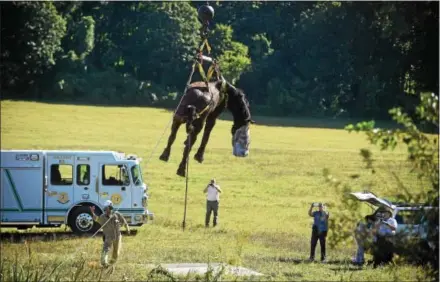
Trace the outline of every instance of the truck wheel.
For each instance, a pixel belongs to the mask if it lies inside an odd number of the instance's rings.
[[[98,223],[94,221],[93,220],[92,215],[89,206],[82,206],[80,207],[79,207],[74,210],[69,218],[69,222],[68,223],[73,232],[80,235],[83,234],[91,233],[95,233],[100,227]]]

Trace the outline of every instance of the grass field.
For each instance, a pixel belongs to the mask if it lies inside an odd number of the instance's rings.
[[[340,196],[325,183],[321,170],[328,168],[341,179],[349,180],[351,175],[360,174],[359,178],[350,181],[354,188],[362,190],[367,182],[375,184],[374,192],[382,196],[393,196],[396,184],[389,175],[389,170],[395,171],[408,183],[416,182],[408,172],[404,148],[398,148],[393,152],[380,153],[377,148],[370,146],[362,134],[350,134],[341,129],[326,129],[322,128],[288,127],[290,120],[283,120],[282,126],[263,126],[265,118],[254,116],[257,123],[251,130],[252,141],[249,158],[235,158],[232,154],[230,129],[231,121],[219,120],[212,133],[203,165],[194,161],[193,156],[200,141],[201,135],[191,154],[187,219],[187,230],[182,233],[181,224],[183,217],[185,180],[174,173],[181,159],[185,135],[182,127],[174,144],[169,162],[162,162],[158,158],[164,147],[170,130],[167,130],[151,159],[148,159],[171,117],[171,112],[158,109],[56,105],[28,102],[1,101],[1,149],[50,149],[115,150],[137,155],[143,158],[144,180],[150,187],[149,209],[155,213],[156,220],[140,228],[137,236],[124,238],[121,258],[112,274],[104,273],[99,279],[115,281],[149,279],[149,271],[143,264],[190,262],[223,262],[247,267],[267,275],[259,279],[276,281],[287,280],[350,280],[354,281],[425,280],[425,270],[419,267],[398,264],[376,269],[368,266],[359,269],[348,264],[355,251],[355,244],[327,250],[329,264],[302,262],[309,257],[311,218],[306,215],[310,202],[321,201],[329,204],[331,215],[337,217],[338,211],[332,209]],[[62,263],[55,272],[63,279],[74,280],[76,271],[91,269],[91,275],[98,275],[92,266],[98,263],[102,242],[101,238],[67,240],[56,242],[30,242],[26,244],[2,244],[2,274],[6,275],[16,258],[22,267],[31,260],[33,270],[41,272],[44,265],[54,268],[58,261]],[[214,229],[204,229],[205,198],[202,191],[212,177],[216,178],[222,188],[219,216],[220,225]],[[369,148],[376,153],[378,171],[374,179],[365,172],[359,152],[359,148]],[[80,272],[78,279],[97,279]],[[198,277],[187,277],[182,279],[195,279]]]

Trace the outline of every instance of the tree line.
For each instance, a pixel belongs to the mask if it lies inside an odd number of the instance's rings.
[[[218,59],[224,76],[245,91],[256,115],[375,118],[388,118],[388,109],[397,106],[412,109],[418,92],[439,92],[439,59],[438,2],[294,2],[246,1],[228,2],[210,2],[216,11],[209,36],[213,56]],[[172,107],[176,105],[188,78],[195,50],[200,44],[197,10],[204,2],[84,2],[1,2],[1,98],[63,101],[102,104]]]

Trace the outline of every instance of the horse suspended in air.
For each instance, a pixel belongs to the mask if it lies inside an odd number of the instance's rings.
[[[201,164],[204,160],[204,154],[211,132],[215,125],[216,120],[223,111],[227,108],[233,115],[232,136],[233,155],[237,157],[245,157],[249,155],[250,135],[250,124],[255,122],[251,118],[249,103],[243,91],[235,87],[222,77],[221,78],[209,83],[209,90],[205,82],[195,82],[190,84],[179,105],[175,112],[167,145],[160,157],[160,160],[167,161],[169,160],[172,145],[175,140],[177,132],[182,124],[186,123],[187,140],[184,142],[185,146],[182,159],[177,170],[177,175],[185,177],[186,171],[186,162],[192,147],[195,143],[198,135],[204,127],[204,131],[201,143],[194,157]]]

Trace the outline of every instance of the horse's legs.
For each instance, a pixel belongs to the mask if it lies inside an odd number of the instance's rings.
[[[177,171],[177,175],[184,177],[185,177],[186,169],[186,161],[193,146],[197,139],[197,136],[200,132],[203,126],[203,124],[204,120],[200,119],[193,121],[193,124],[192,131],[188,132],[188,136],[185,142],[185,146],[184,150],[183,157],[179,165],[179,167]]]
[[[160,160],[164,161],[168,161],[169,159],[171,148],[172,145],[175,140],[177,132],[178,132],[180,125],[181,127],[182,122],[176,118],[174,118],[173,121],[171,129],[171,133],[168,139],[167,147],[164,150],[160,157]]]
[[[202,163],[204,159],[204,155],[206,146],[208,142],[210,135],[211,132],[214,126],[215,126],[217,116],[213,117],[210,117],[207,119],[202,140],[197,152],[194,157],[199,163]]]

